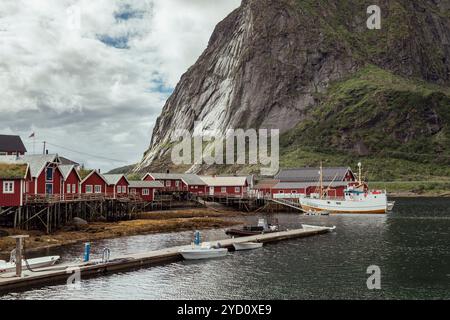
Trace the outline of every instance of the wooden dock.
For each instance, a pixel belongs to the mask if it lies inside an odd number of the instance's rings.
[[[79,270],[81,279],[94,276],[98,276],[110,273],[119,272],[179,261],[183,259],[179,252],[180,249],[192,247],[190,245],[186,245],[130,255],[115,257],[106,262],[99,260],[86,263],[73,263],[56,265],[36,272],[32,272],[28,270],[24,271],[21,278],[16,277],[14,273],[8,273],[0,274],[0,292],[4,293],[16,290],[21,290],[35,286],[60,284],[65,283],[73,273],[75,269]],[[233,243],[254,242],[270,243],[284,240],[300,238],[322,234],[329,232],[329,228],[323,227],[290,230],[252,236],[226,239],[222,240],[208,242],[212,245],[217,245],[219,242],[222,247],[232,248]]]

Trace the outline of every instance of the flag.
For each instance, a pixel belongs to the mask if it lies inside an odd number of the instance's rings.
[[[35,132],[32,132],[29,137],[30,138],[34,138],[35,136]]]

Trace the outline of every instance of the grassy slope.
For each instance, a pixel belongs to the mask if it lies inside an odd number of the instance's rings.
[[[281,137],[281,167],[290,167],[309,165],[316,165],[319,159],[323,159],[326,165],[347,165],[362,160],[369,169],[369,178],[385,181],[398,179],[407,180],[426,180],[432,177],[450,177],[450,89],[405,79],[373,66],[369,66],[346,80],[332,85],[320,105],[310,114],[310,119],[303,122]],[[355,148],[355,144],[363,145],[364,152]]]

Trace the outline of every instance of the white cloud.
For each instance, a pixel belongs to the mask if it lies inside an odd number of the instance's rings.
[[[204,49],[215,25],[240,4],[238,0],[95,0],[1,0],[0,5],[0,127],[0,132],[21,134],[31,152],[33,144],[25,138],[32,130],[36,131],[37,141],[46,140],[58,145],[88,153],[103,155],[129,163],[137,161],[149,143],[152,126],[164,103],[170,89],[174,87],[180,77],[195,61]],[[51,145],[49,150],[65,154],[94,167],[109,169],[122,163],[97,159],[63,150]]]

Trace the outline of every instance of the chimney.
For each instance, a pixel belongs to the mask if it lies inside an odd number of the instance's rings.
[[[50,154],[49,153],[48,149],[46,149],[46,155]]]

